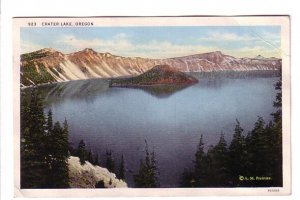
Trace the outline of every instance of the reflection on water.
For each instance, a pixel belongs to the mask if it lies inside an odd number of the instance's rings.
[[[219,78],[201,78],[197,84],[183,88],[149,88],[145,89],[119,88],[108,88],[108,81],[100,79],[68,82],[34,88],[43,94],[46,104],[46,110],[53,109],[53,120],[60,121],[68,120],[70,134],[69,139],[75,146],[82,138],[86,141],[87,147],[101,155],[100,159],[104,164],[106,150],[112,149],[117,161],[124,154],[127,172],[126,176],[129,186],[133,186],[132,173],[138,171],[139,159],[144,157],[144,140],[147,140],[150,148],[155,150],[157,157],[160,174],[161,187],[177,187],[183,168],[191,166],[195,151],[201,134],[203,134],[206,147],[217,142],[222,130],[227,141],[231,140],[236,120],[239,120],[246,133],[252,127],[258,116],[262,116],[267,121],[271,118],[270,114],[273,110],[273,103],[276,93],[273,85],[279,78],[263,78],[248,77],[243,79]],[[25,89],[24,93],[31,89]]]
[[[39,87],[38,89],[42,95],[45,100],[46,104],[58,102],[68,98],[75,99],[85,100],[87,102],[91,102],[98,96],[105,93],[109,93],[110,91],[109,85],[109,81],[104,79],[94,79],[90,80],[85,80],[73,81],[61,83],[57,83],[49,85],[44,85]],[[157,85],[155,86],[140,87],[128,88],[131,89],[135,89],[144,91],[156,97],[161,98],[166,98],[190,86],[191,85]],[[31,90],[35,88],[29,88],[25,90]]]
[[[97,96],[110,91],[109,86],[109,79],[90,79],[88,80],[84,80],[72,81],[60,83],[56,83],[48,85],[39,86],[38,89],[44,97],[47,103],[51,103],[60,101],[68,98],[86,100],[84,101],[91,102]],[[248,72],[216,72],[188,73],[199,80],[200,84],[197,84],[198,87],[220,88],[226,84],[227,79],[244,79],[263,78],[278,77],[279,73],[278,71],[252,71]],[[137,87],[133,89],[142,90],[156,97],[161,98],[165,98],[170,96],[192,85],[158,85],[160,86]],[[30,90],[35,88],[28,88],[25,90]]]
[[[279,77],[281,74],[282,73],[278,70],[275,71],[271,70],[255,70],[251,71],[241,71],[237,72],[235,71],[231,71],[211,72],[193,72],[187,73],[199,79],[225,79],[223,78],[230,79],[245,79],[260,78],[264,78]]]
[[[93,102],[93,101],[97,96],[98,95],[105,92],[109,89],[108,86],[108,81],[104,79],[90,79],[91,80],[68,81],[70,82],[57,83],[46,85],[40,86],[37,88],[28,88],[24,90],[27,90],[38,89],[44,99],[46,104],[58,103],[67,99],[79,100],[83,100],[87,102]]]
[[[183,90],[192,85],[158,85],[154,86],[138,87],[133,88],[136,89],[142,90],[151,95],[160,98],[167,98],[179,91]]]

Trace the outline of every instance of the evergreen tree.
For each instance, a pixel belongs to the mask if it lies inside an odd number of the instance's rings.
[[[87,161],[88,161],[92,164],[94,164],[94,160],[93,157],[92,152],[93,151],[89,150],[87,156]]]
[[[186,169],[188,168],[184,168],[184,171],[181,177],[180,182],[180,187],[195,187],[195,177],[193,172],[191,172],[191,170]]]
[[[274,112],[270,114],[273,116],[273,120],[266,126],[265,131],[265,140],[267,148],[264,152],[266,161],[264,166],[269,169],[266,173],[265,171],[266,176],[268,176],[272,177],[272,181],[269,182],[269,186],[282,186],[282,83],[281,79],[274,85],[277,92],[275,100],[273,103],[273,107],[277,110]]]
[[[21,188],[41,188],[45,187],[46,179],[45,175],[47,172],[47,165],[45,159],[46,155],[45,140],[45,132],[46,120],[43,111],[43,103],[41,99],[39,94],[35,92],[31,92],[29,96],[22,98],[21,107]]]
[[[68,165],[68,159],[69,155],[68,148],[68,126],[66,120],[64,123],[64,127],[62,128],[59,122],[55,123],[53,128],[52,135],[54,148],[52,148],[51,157],[52,157],[51,168],[51,172],[50,174],[51,178],[49,182],[48,180],[48,184],[50,188],[64,188],[69,187]]]
[[[68,150],[68,144],[69,130],[67,121],[66,118],[63,124],[62,135],[61,133],[60,140],[60,161],[61,165],[60,166],[60,183],[58,186],[59,188],[68,187],[69,187],[69,180],[68,165],[68,161],[70,154]]]
[[[271,162],[272,163],[270,163],[273,167],[274,165],[272,177],[273,175],[273,185],[278,186],[282,186],[282,177],[283,179],[282,170],[282,80],[280,79],[275,85],[275,89],[277,92],[276,98],[273,104],[274,108],[277,108],[276,112],[272,113],[273,119],[272,133],[270,137],[271,137],[271,150],[273,153],[270,158]]]
[[[140,159],[140,166],[138,174],[135,174],[134,176],[134,180],[136,187],[141,188],[152,188],[159,187],[159,183],[157,173],[158,175],[158,170],[156,160],[154,151],[150,153],[148,149],[148,144],[146,140],[145,141],[145,160]]]
[[[121,160],[121,161],[119,169],[119,179],[125,180],[125,163],[123,154],[122,153]]]
[[[69,155],[68,150],[68,135],[67,125],[66,121],[63,130],[57,121],[53,127],[52,110],[48,112],[47,117],[45,117],[43,104],[39,94],[32,92],[29,97],[22,98],[21,115],[21,188],[64,188],[69,186],[68,169],[68,165],[67,160]]]
[[[239,180],[239,176],[241,175],[245,175],[246,171],[245,169],[246,167],[248,155],[247,155],[245,138],[242,133],[243,133],[243,129],[241,128],[240,123],[237,119],[236,121],[236,125],[234,131],[233,138],[230,144],[229,149],[229,166],[230,170],[231,178],[232,181],[234,186],[240,186],[240,184],[242,184]]]
[[[209,180],[208,181],[207,186],[216,187],[228,187],[229,183],[229,174],[228,159],[228,155],[227,144],[225,140],[224,135],[222,132],[219,141],[217,145],[209,149],[207,154],[208,158],[207,160],[209,172],[208,173]]]
[[[204,151],[203,135],[201,135],[200,139],[195,156],[194,166],[194,175],[195,183],[194,183],[196,187],[205,187],[207,184],[207,180],[209,179],[208,174],[208,163],[207,156]]]
[[[74,148],[75,145],[74,144],[69,142],[68,145],[68,149],[70,156],[73,156],[78,157],[78,150],[75,146]]]
[[[84,141],[82,139],[79,143],[78,148],[78,154],[80,161],[81,165],[84,165],[85,164],[86,156],[87,152],[86,154],[86,146]]]
[[[45,141],[48,141],[45,144],[45,149],[47,150],[47,154],[46,152],[44,153],[48,155],[44,158],[46,158],[46,161],[49,167],[50,170],[51,166],[51,160],[53,159],[52,154],[53,150],[55,147],[53,141],[54,143],[54,138],[52,137],[53,131],[53,118],[52,116],[53,114],[51,109],[48,111],[47,118],[45,133]]]
[[[53,116],[52,118],[53,114],[51,108],[48,112],[47,123],[47,129],[49,133],[47,134],[51,134],[51,132],[53,128]]]
[[[113,173],[115,173],[115,165],[112,153],[112,151],[108,150],[110,151],[106,151],[106,166],[109,171]]]
[[[277,91],[276,97],[274,103],[273,101],[273,105],[276,109],[277,108],[278,115],[281,115],[282,101],[282,80],[280,80],[282,79],[278,80],[274,86],[276,91]],[[275,118],[276,120],[276,117]]]
[[[158,187],[160,186],[158,178],[158,170],[156,156],[154,150],[153,150],[150,155],[150,161],[149,166],[151,170],[150,171],[151,173],[150,174],[152,178],[150,179],[153,184],[153,187]]]
[[[265,151],[267,150],[268,146],[267,141],[265,137],[266,135],[265,126],[265,122],[262,117],[258,117],[258,120],[255,122],[253,130],[249,133],[246,139],[247,145],[247,151],[249,154],[249,164],[247,167],[248,174],[254,174],[258,176],[265,176],[265,172],[269,170],[270,169],[266,169]]]

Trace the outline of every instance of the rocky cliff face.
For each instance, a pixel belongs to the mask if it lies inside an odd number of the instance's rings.
[[[174,58],[164,60],[165,63],[177,68],[181,71],[186,72],[201,72],[222,71],[241,71],[264,70],[277,70],[281,68],[281,59],[267,59],[245,58],[236,58],[232,56],[222,54],[220,51],[207,53],[187,56]]]
[[[157,65],[169,65],[182,72],[200,72],[223,71],[239,71],[262,70],[279,70],[281,67],[281,59],[273,58],[264,58],[260,56],[256,58],[237,58],[222,54],[220,51],[166,59],[152,59],[136,57],[124,57],[113,55],[109,53],[99,53],[87,48],[81,51],[68,54],[64,54],[53,49],[46,48],[35,52],[21,55],[21,85],[26,86],[52,82],[57,82],[95,78],[107,78],[125,76],[132,76],[141,74],[147,71]]]
[[[110,172],[105,168],[103,168],[99,166],[95,166],[90,163],[86,161],[85,165],[81,165],[78,157],[75,157],[71,156],[68,160],[69,169],[70,187],[73,188],[95,188],[95,185],[100,181],[104,182],[103,183],[105,188],[120,188],[127,187],[127,183],[122,180],[117,179],[116,175],[115,174]]]

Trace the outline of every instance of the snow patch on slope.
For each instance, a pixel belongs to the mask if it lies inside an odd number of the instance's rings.
[[[67,61],[65,62],[60,65],[63,70],[64,71],[66,76],[69,77],[70,80],[87,79],[87,78],[84,73],[80,70],[79,66],[78,66],[73,63],[69,61]]]

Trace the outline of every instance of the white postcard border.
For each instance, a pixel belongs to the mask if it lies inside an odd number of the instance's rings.
[[[290,52],[290,21],[289,16],[238,16],[190,17],[186,16],[180,17],[88,17],[84,18],[80,17],[60,17],[38,18],[14,18],[13,23],[13,72],[14,116],[14,179],[15,197],[105,197],[125,197],[148,196],[220,196],[230,196],[259,195],[263,196],[278,195],[287,195],[291,194],[291,103],[291,91]],[[283,187],[267,188],[172,188],[146,189],[129,188],[127,189],[122,188],[110,189],[20,189],[20,66],[20,27],[28,27],[28,22],[36,21],[38,27],[43,27],[42,22],[51,22],[72,21],[89,22],[93,21],[95,27],[99,26],[184,26],[229,26],[274,25],[281,26],[282,67],[282,86],[283,138]],[[58,27],[56,26],[46,26],[49,27]]]

